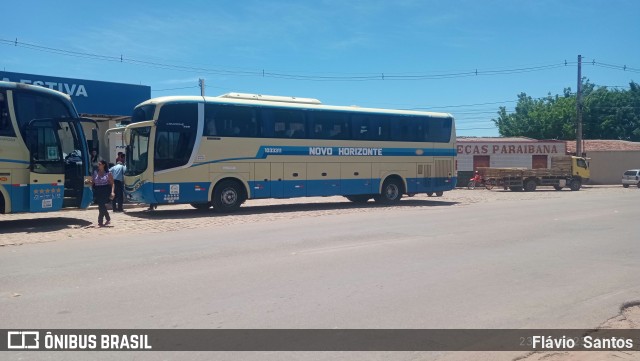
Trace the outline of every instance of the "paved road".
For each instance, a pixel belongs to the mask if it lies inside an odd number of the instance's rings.
[[[129,237],[120,233],[88,240],[69,239],[53,242],[0,248],[0,328],[583,328],[594,327],[616,315],[622,302],[640,299],[640,269],[637,219],[638,198],[621,192],[615,194],[579,192],[582,194],[522,202],[514,200],[474,204],[467,207],[399,208],[378,208],[370,211],[225,226]],[[411,359],[432,358],[443,354],[400,353],[400,358]],[[283,354],[243,354],[242,358],[281,359]],[[312,354],[312,358],[346,358],[342,353]],[[348,354],[348,358],[371,359],[370,355]]]

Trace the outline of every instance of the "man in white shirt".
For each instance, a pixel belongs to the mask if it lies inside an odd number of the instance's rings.
[[[126,169],[121,160],[118,160],[116,165],[110,168],[109,170],[112,174],[114,180],[115,190],[115,196],[112,202],[112,206],[113,212],[123,212],[124,190],[124,173]]]

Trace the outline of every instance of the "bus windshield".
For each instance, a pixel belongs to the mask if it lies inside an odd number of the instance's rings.
[[[131,176],[139,175],[147,169],[148,163],[148,149],[150,132],[151,128],[149,127],[141,127],[131,129],[131,136],[126,155],[126,175]]]

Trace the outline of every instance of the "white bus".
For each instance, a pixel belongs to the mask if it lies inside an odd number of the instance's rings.
[[[92,201],[93,195],[88,181],[90,177],[89,150],[82,123],[89,122],[89,128],[93,127],[92,138],[97,139],[96,123],[92,120],[79,118],[69,95],[43,87],[0,81],[0,213],[35,212],[57,211],[64,207],[87,208]]]
[[[129,200],[149,204],[187,203],[198,209],[206,209],[212,206],[219,212],[235,211],[246,199],[307,197],[342,195],[354,202],[366,202],[372,198],[379,202],[392,203],[399,201],[404,194],[413,195],[419,193],[441,196],[443,192],[454,188],[456,181],[455,159],[456,153],[454,120],[450,114],[339,106],[325,106],[315,99],[231,93],[216,97],[160,97],[143,102],[134,109],[131,124],[126,127],[125,138],[127,145],[127,171],[125,175],[125,189]]]

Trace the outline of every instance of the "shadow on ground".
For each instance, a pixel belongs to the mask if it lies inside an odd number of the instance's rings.
[[[125,213],[127,216],[149,219],[176,218],[192,218],[218,216],[218,217],[248,215],[267,214],[277,214],[310,211],[321,211],[347,209],[363,209],[397,207],[404,208],[434,206],[453,206],[460,202],[424,200],[406,199],[396,204],[390,205],[382,205],[372,202],[361,204],[351,202],[311,203],[286,204],[276,205],[265,205],[261,206],[245,205],[237,211],[230,214],[225,214],[217,213],[211,208],[205,210],[165,209],[160,206],[154,211],[132,211]]]
[[[37,233],[52,232],[67,229],[85,227],[91,225],[92,222],[76,218],[60,217],[45,217],[38,219],[6,220],[0,221],[0,234],[7,233],[23,232],[30,233]]]

